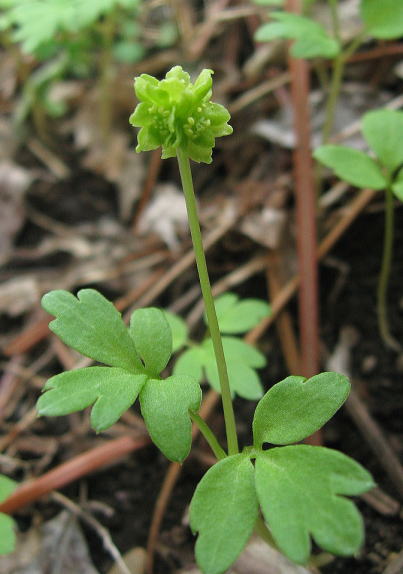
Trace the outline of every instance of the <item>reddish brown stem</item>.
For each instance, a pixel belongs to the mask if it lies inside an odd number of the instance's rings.
[[[67,462],[60,465],[38,478],[23,484],[13,492],[13,494],[0,505],[0,512],[10,514],[35,501],[44,495],[49,493],[54,490],[62,487],[92,472],[105,465],[116,461],[120,458],[131,452],[142,448],[150,443],[150,439],[147,435],[136,438],[125,436],[120,438],[112,440],[101,446],[97,447],[78,456]]]

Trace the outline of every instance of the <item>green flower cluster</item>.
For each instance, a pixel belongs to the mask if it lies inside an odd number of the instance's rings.
[[[130,118],[130,122],[133,126],[141,128],[138,135],[137,152],[153,150],[162,147],[162,159],[176,156],[179,148],[190,158],[197,162],[211,163],[212,150],[215,144],[215,138],[233,133],[232,127],[227,123],[230,118],[230,114],[224,106],[210,101],[212,90],[212,70],[203,69],[193,85],[188,74],[180,66],[175,66],[166,75],[165,79],[159,81],[154,77],[147,74],[143,74],[136,78],[134,86],[139,103]]]

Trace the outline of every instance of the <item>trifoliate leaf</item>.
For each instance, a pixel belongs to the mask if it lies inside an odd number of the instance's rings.
[[[198,162],[211,163],[212,148],[215,144],[215,138],[231,134],[233,129],[228,124],[230,116],[227,110],[221,105],[210,101],[212,90],[212,70],[204,69],[199,75],[194,84],[190,81],[190,76],[179,66],[175,66],[166,75],[165,79],[160,81],[149,75],[143,74],[135,79],[135,93],[140,102],[130,118],[131,125],[141,128],[138,135],[137,152],[153,150],[162,147],[162,159],[176,156],[179,148],[191,159]]]
[[[98,432],[105,430],[116,422],[119,418],[135,401],[147,378],[145,374],[134,374],[119,368],[105,367],[88,367],[59,374],[49,379],[44,388],[44,393],[37,402],[37,409],[40,416],[56,416],[69,414],[93,405],[91,413],[91,426]]]
[[[201,383],[203,379],[203,368],[205,361],[205,352],[200,346],[196,346],[183,352],[176,362],[173,371],[176,376],[182,374],[186,375],[190,375],[199,383]]]
[[[168,311],[164,311],[166,318],[171,329],[172,337],[172,352],[175,352],[184,346],[188,338],[188,329],[186,324],[184,320],[175,314]]]
[[[136,372],[144,370],[137,355],[135,346],[120,315],[113,304],[96,291],[88,288],[78,291],[77,298],[67,291],[59,290],[51,291],[42,298],[42,305],[45,310],[56,317],[49,325],[50,329],[64,342],[84,355],[102,363]]]
[[[275,444],[288,444],[299,441],[310,435],[320,428],[330,419],[346,400],[350,391],[350,384],[348,379],[343,375],[331,372],[323,372],[307,380],[303,377],[297,376],[291,376],[274,385],[259,402],[254,413],[253,427],[254,443],[255,447],[260,448],[264,442]]]
[[[374,160],[367,155],[360,151],[355,149],[336,145],[325,145],[316,149],[313,155],[315,159],[330,168],[333,169],[337,176],[343,180],[355,186],[362,188],[370,188],[376,190],[384,189],[387,184],[386,180],[380,168]]]
[[[367,32],[375,38],[384,39],[391,39],[403,36],[403,3],[399,0],[361,0],[361,15]]]
[[[227,334],[243,333],[253,328],[262,319],[270,314],[271,310],[269,305],[264,301],[257,299],[247,299],[239,300],[238,296],[232,293],[226,293],[215,299],[216,310],[220,331]]]
[[[199,483],[193,496],[190,507],[190,524],[193,531],[199,533],[195,551],[197,562],[204,574],[223,574],[236,559],[244,547],[252,533],[258,516],[258,508],[254,482],[254,468],[248,457],[238,454],[223,459],[210,468]]]
[[[11,517],[3,513],[0,513],[0,555],[8,554],[14,550],[15,544],[15,522]],[[17,487],[17,483],[5,476],[0,474],[0,502],[2,502],[8,498]]]
[[[141,411],[151,438],[156,445],[168,459],[179,462],[183,461],[189,453],[191,446],[191,420],[189,414],[189,409],[195,412],[199,410],[202,396],[199,384],[191,377],[184,375],[175,375],[163,380],[149,379],[140,394]]]
[[[131,317],[129,332],[135,344],[137,353],[143,361],[146,371],[152,376],[158,376],[166,366],[172,354],[172,336],[170,327],[163,311],[156,308],[142,308],[134,311]]]
[[[392,171],[403,165],[403,111],[385,110],[372,111],[365,114],[362,120],[362,132],[367,142],[375,153],[382,164]]]
[[[232,395],[236,393],[246,399],[257,400],[262,396],[263,392],[259,377],[254,369],[263,367],[266,363],[265,356],[253,347],[233,337],[223,337],[222,341]],[[216,391],[220,393],[220,384],[212,340],[207,338],[203,343],[184,352],[177,361],[174,367],[174,374],[190,374],[200,383],[205,378]]]
[[[223,337],[222,340],[226,361],[231,392],[249,400],[256,400],[263,396],[263,389],[258,375],[254,369],[265,365],[265,357],[255,349],[249,345],[234,338],[227,337]],[[207,339],[202,346],[205,352],[203,365],[205,369],[207,379],[212,387],[218,392],[220,392],[220,385],[218,371],[211,339]]]
[[[325,550],[337,555],[346,556],[351,555],[358,551],[363,541],[363,526],[361,517],[353,502],[341,495],[358,495],[372,488],[374,484],[371,476],[361,465],[339,452],[326,448],[307,445],[292,445],[259,453],[256,458],[255,471],[256,491],[263,514],[277,545],[286,556],[295,562],[305,565],[310,555],[310,536]]]
[[[266,42],[278,38],[295,40],[290,52],[294,57],[307,59],[320,57],[325,58],[334,58],[340,51],[340,47],[337,41],[330,37],[322,26],[318,23],[306,17],[291,13],[285,12],[273,12],[270,17],[276,22],[271,22],[263,25],[258,29],[255,35],[255,40],[259,42]]]

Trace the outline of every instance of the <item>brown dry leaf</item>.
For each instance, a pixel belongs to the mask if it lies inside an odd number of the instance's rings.
[[[11,250],[14,238],[22,226],[25,220],[25,213],[23,203],[25,193],[29,186],[33,178],[29,171],[8,160],[5,160],[0,163],[0,263],[4,263],[10,255]]]
[[[253,537],[234,565],[229,569],[227,574],[311,574],[311,572],[305,568],[291,562],[275,549],[271,547],[259,538]],[[203,574],[196,567],[190,569],[182,570],[180,574]]]
[[[147,553],[145,549],[141,547],[135,547],[123,555],[122,557],[131,574],[144,574],[146,566]],[[108,572],[107,574],[121,574],[121,570],[116,563]]]
[[[36,529],[31,529],[27,535],[17,537],[17,548],[15,552],[5,557],[0,558],[0,571],[4,574],[46,574],[50,572],[56,572],[60,574],[70,574],[74,573],[87,574],[99,574],[91,562],[86,542],[78,523],[72,514],[67,511],[63,511],[53,519],[44,523],[40,529],[40,535]]]
[[[178,233],[187,229],[187,214],[185,200],[183,194],[179,191],[175,185],[167,183],[158,185],[153,199],[144,212],[141,217],[138,229],[140,235],[146,235],[150,233],[156,233],[169,248],[173,251],[177,251],[179,247]]]
[[[37,305],[40,297],[40,292],[38,283],[35,277],[28,275],[29,276],[17,277],[0,284],[0,313],[4,313],[13,316],[17,316],[29,310],[36,305]]]

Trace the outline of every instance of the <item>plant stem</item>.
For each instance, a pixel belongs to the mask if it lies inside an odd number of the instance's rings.
[[[345,64],[343,54],[339,54],[334,61],[330,89],[326,105],[325,117],[322,134],[322,143],[325,144],[328,142],[333,127],[337,103],[340,93],[341,87]]]
[[[393,253],[394,231],[394,199],[392,190],[389,183],[385,191],[385,224],[383,250],[381,269],[379,277],[377,292],[377,302],[378,322],[380,334],[383,340],[388,347],[397,351],[401,350],[400,344],[394,339],[390,332],[389,323],[387,315],[387,292],[391,269]]]
[[[331,18],[332,22],[333,33],[336,40],[340,43],[341,39],[340,32],[340,21],[338,11],[338,0],[328,0],[330,5]]]
[[[209,445],[214,454],[219,461],[227,456],[225,452],[220,445],[216,437],[204,419],[201,418],[200,415],[193,411],[189,410],[189,414],[192,420],[198,427],[201,433]]]
[[[189,224],[202,293],[209,327],[215,355],[220,383],[227,439],[228,447],[228,453],[231,455],[239,452],[234,413],[225,358],[211,288],[202,241],[202,237],[199,222],[189,159],[184,151],[179,148],[177,150],[177,156],[182,183],[187,209]]]
[[[274,548],[278,548],[274,540],[263,519],[260,515],[256,522],[255,526],[255,530],[258,535],[270,546]]]
[[[100,120],[101,136],[103,143],[107,143],[112,123],[112,95],[113,71],[113,58],[112,54],[113,42],[115,31],[115,20],[113,14],[106,17],[105,21],[101,24],[100,29],[102,37],[102,45],[99,66],[99,116]]]

